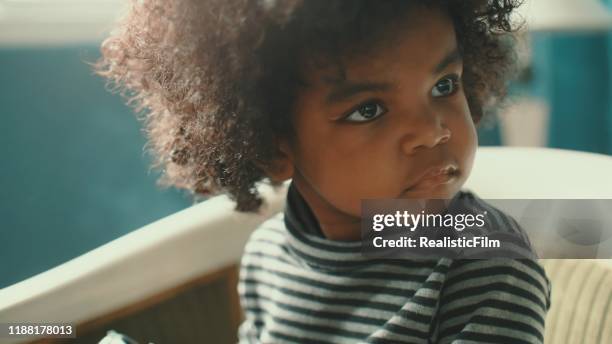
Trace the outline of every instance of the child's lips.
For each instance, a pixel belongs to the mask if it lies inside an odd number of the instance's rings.
[[[459,173],[458,168],[454,165],[445,165],[447,166],[433,168],[429,170],[416,182],[405,191],[410,192],[428,190],[432,189],[439,186],[448,184],[452,183],[457,180]]]

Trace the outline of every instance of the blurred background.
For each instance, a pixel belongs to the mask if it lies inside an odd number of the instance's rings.
[[[0,0],[0,237],[0,289],[60,264],[140,227],[191,205],[190,196],[180,191],[159,189],[156,185],[157,174],[149,169],[149,157],[142,150],[145,142],[140,124],[121,98],[107,91],[103,79],[93,74],[90,64],[99,58],[99,45],[125,4],[119,0]],[[612,154],[612,16],[612,0],[527,0],[517,18],[528,24],[520,34],[521,70],[517,79],[511,83],[509,102],[482,125],[479,131],[480,145],[544,146],[608,154]]]

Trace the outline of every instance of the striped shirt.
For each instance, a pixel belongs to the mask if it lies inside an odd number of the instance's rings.
[[[449,258],[417,261],[365,258],[361,252],[361,242],[331,241],[322,235],[314,217],[302,198],[290,187],[285,211],[276,215],[261,225],[252,235],[246,246],[241,265],[239,291],[245,318],[239,329],[239,343],[489,343],[542,343],[546,313],[550,305],[550,285],[543,269],[534,259],[453,260]],[[494,208],[480,201],[489,211]],[[498,210],[496,216],[506,216]],[[462,197],[471,195],[462,191]]]

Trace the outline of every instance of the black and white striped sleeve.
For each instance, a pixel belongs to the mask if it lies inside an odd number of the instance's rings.
[[[543,268],[535,260],[525,259],[489,259],[487,260],[457,260],[453,262],[443,289],[440,304],[438,334],[438,343],[530,343],[543,343],[545,318],[550,305],[550,283]]]

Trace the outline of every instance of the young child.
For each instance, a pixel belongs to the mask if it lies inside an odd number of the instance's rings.
[[[518,4],[513,0],[146,0],[135,3],[121,25],[103,45],[99,71],[116,84],[145,115],[150,147],[163,174],[163,182],[204,195],[228,193],[240,211],[257,211],[262,204],[254,184],[261,181],[277,185],[291,178],[286,208],[255,231],[244,251],[239,288],[245,318],[238,332],[241,343],[311,342],[316,343],[543,343],[544,321],[550,302],[550,286],[542,267],[533,259],[454,260],[446,258],[427,261],[369,259],[360,254],[360,200],[383,198],[469,198],[486,210],[492,207],[460,189],[469,176],[477,145],[475,126],[483,116],[484,109],[503,97],[506,77],[512,69],[513,55],[509,15]],[[498,219],[514,224],[498,211]]]

